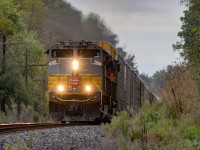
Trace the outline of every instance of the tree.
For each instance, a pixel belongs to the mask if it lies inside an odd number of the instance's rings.
[[[185,60],[189,62],[193,67],[198,67],[200,64],[200,15],[199,17],[200,9],[200,3],[195,0],[191,0],[186,2],[189,2],[189,9],[185,11],[184,12],[185,16],[180,18],[183,23],[181,30],[182,28],[182,31],[177,34],[180,36],[183,42],[176,42],[178,43],[173,46],[175,49],[183,49],[182,53],[181,51],[181,56],[183,56]]]
[[[137,75],[139,72],[137,68],[138,68],[137,64],[135,60],[135,55],[133,54],[128,54],[126,58],[127,65],[128,64],[131,68],[131,70],[132,68]]]
[[[0,35],[6,34],[10,34],[10,35],[20,31],[22,29],[22,25],[23,25],[21,20],[20,19],[20,15],[18,11],[18,6],[15,5],[15,0],[2,0],[0,4]]]
[[[46,61],[44,53],[44,47],[40,44],[36,33],[32,31],[28,31],[27,26],[24,22],[24,18],[23,13],[28,6],[26,7],[22,1],[12,0],[2,0],[0,4],[0,27],[5,25],[3,23],[8,23],[7,28],[0,28],[2,34],[6,34],[8,40],[6,44],[7,48],[6,49],[6,70],[0,72],[0,100],[1,110],[5,112],[5,105],[10,105],[11,101],[15,101],[19,107],[20,103],[33,106],[37,104],[44,105],[44,100],[41,93],[42,89],[40,83],[33,82],[31,79],[36,79],[40,77],[40,73],[44,72],[42,68],[30,68],[28,76],[29,81],[26,86],[24,77],[25,63],[25,49],[29,50],[28,59],[30,64],[37,64],[39,63],[44,64]],[[36,111],[42,112],[42,109],[37,108]],[[3,94],[5,98],[6,96],[6,101],[2,100]],[[0,57],[0,61],[2,61],[2,57]],[[16,43],[14,44],[7,44],[9,43]]]
[[[23,19],[26,25],[28,30],[31,31],[37,31],[40,35],[43,31],[42,30],[42,27],[45,21],[45,17],[47,14],[47,8],[44,3],[43,0],[21,0],[21,5]]]
[[[198,0],[190,0],[186,1],[182,1],[186,3],[183,3],[188,6],[188,10],[184,11],[184,17],[181,17],[181,21],[183,22],[182,27],[181,26],[182,31],[178,33],[178,35],[181,39],[182,42],[176,42],[178,43],[173,45],[173,47],[176,49],[182,49],[182,51],[180,53],[181,55],[185,60],[189,66],[193,68],[197,74],[197,81],[199,84],[199,89],[200,87],[200,69],[199,71],[200,65],[200,14],[200,4]]]

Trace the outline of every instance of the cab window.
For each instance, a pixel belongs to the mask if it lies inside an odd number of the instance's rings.
[[[91,58],[100,59],[101,55],[101,51],[98,49],[79,49],[78,52],[78,56],[80,57],[87,58]]]
[[[53,49],[52,52],[52,57],[62,57],[66,58],[73,57],[73,49]]]

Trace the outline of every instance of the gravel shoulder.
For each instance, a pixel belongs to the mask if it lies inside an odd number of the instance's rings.
[[[33,141],[33,150],[103,150],[107,149],[111,150],[117,148],[113,145],[116,145],[113,141],[108,138],[103,131],[101,126],[76,126],[74,127],[55,128],[47,129],[43,129],[31,131],[19,132],[9,134],[1,135],[0,136],[0,150],[4,150],[7,144],[12,144],[10,145],[16,144],[17,140],[21,140],[25,145],[25,147],[28,147],[31,137]]]

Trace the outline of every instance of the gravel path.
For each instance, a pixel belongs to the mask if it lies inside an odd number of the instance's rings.
[[[115,149],[114,145],[113,147],[114,142],[113,142],[107,138],[102,130],[101,126],[77,126],[75,127],[66,127],[62,128],[46,129],[32,131],[22,132],[13,133],[6,135],[0,135],[0,150],[4,150],[7,144],[11,144],[12,145],[17,142],[17,139],[19,142],[19,139],[24,143],[26,148],[29,144],[32,136],[33,144],[33,150],[96,150]]]

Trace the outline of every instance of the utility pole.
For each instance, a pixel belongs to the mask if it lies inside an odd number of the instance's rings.
[[[43,78],[43,92],[45,98],[46,85],[46,71],[44,69]]]
[[[2,72],[5,73],[6,71],[6,41],[7,39],[5,34],[3,37],[3,48],[2,46],[3,52],[3,57],[2,68]],[[1,105],[1,111],[5,112],[5,109],[6,97],[5,93],[3,93]]]
[[[28,80],[28,50],[26,48],[25,55],[25,83],[27,86]]]
[[[5,34],[3,37],[3,59],[2,68],[2,72],[5,72],[6,68],[6,43],[7,39]]]

